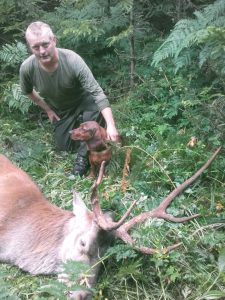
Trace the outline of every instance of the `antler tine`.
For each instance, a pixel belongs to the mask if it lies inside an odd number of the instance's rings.
[[[143,223],[146,219],[153,218],[159,218],[167,220],[174,222],[184,222],[196,218],[199,214],[192,215],[187,217],[175,217],[167,213],[166,214],[166,209],[175,197],[179,194],[188,186],[196,180],[213,161],[221,150],[220,146],[213,154],[209,159],[195,174],[185,181],[179,186],[172,191],[162,202],[158,207],[150,211],[146,212],[134,217],[115,231],[115,235],[121,239],[126,243],[130,244],[138,251],[142,253],[149,254],[157,253],[161,252],[162,253],[166,253],[176,248],[182,244],[178,243],[168,247],[160,250],[142,246],[136,246],[134,241],[128,232],[132,227],[138,223]]]
[[[122,227],[119,227],[115,232],[116,237],[120,238],[122,240],[127,244],[131,245],[135,250],[140,252],[144,254],[150,254],[161,253],[165,254],[179,247],[179,246],[183,244],[181,242],[161,249],[156,249],[149,247],[141,246],[137,246],[136,247],[135,242],[126,230]]]
[[[167,208],[174,198],[198,178],[204,171],[213,161],[221,150],[220,146],[213,154],[205,164],[192,176],[188,179],[186,180],[176,188],[165,198],[164,199],[159,206],[152,210],[147,212],[142,213],[139,215],[134,217],[126,223],[123,225],[126,231],[127,231],[131,228],[136,224],[139,223],[143,223],[146,219],[153,218],[159,218],[168,220],[174,222],[184,222],[190,220],[199,216],[199,214],[191,215],[193,216],[183,217],[175,217],[165,212]]]
[[[100,227],[105,230],[112,231],[110,230],[115,230],[124,224],[124,223],[129,216],[137,201],[134,201],[130,207],[119,221],[117,222],[110,221],[107,217],[106,219],[101,208],[99,204],[99,201],[97,195],[97,185],[94,185],[92,191],[91,199],[92,207],[93,212],[96,218],[96,220],[99,226]]]
[[[103,178],[104,172],[106,161],[102,161],[99,172],[98,177],[94,184],[93,183],[92,189],[96,189],[100,184],[101,183]]]
[[[105,161],[103,161],[100,168],[99,175],[95,183],[93,184],[92,189],[91,200],[93,213],[94,213],[97,222],[100,227],[105,230],[115,230],[121,226],[126,220],[129,216],[137,201],[133,202],[130,207],[119,221],[117,222],[110,221],[108,218],[105,218],[104,214],[100,206],[99,201],[97,195],[97,188],[101,182],[103,177],[105,164]]]
[[[142,253],[146,254],[150,254],[161,253],[165,254],[177,248],[181,245],[182,245],[182,243],[179,243],[172,245],[165,248],[158,250],[160,249],[155,249],[147,247],[142,246],[138,247],[135,247],[136,250]]]
[[[176,196],[179,194],[190,185],[206,170],[216,157],[220,151],[222,147],[218,147],[216,150],[204,165],[192,176],[188,179],[186,180],[171,192],[163,201],[159,206],[161,210],[162,209],[165,210]]]

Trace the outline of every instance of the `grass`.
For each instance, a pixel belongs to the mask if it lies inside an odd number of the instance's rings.
[[[186,223],[175,224],[159,220],[150,220],[136,228],[132,231],[137,243],[158,248],[170,245],[179,241],[183,244],[177,249],[167,254],[141,255],[120,241],[116,241],[114,245],[109,248],[103,260],[104,264],[95,292],[94,300],[120,300],[156,300],[176,300],[225,299],[225,274],[223,264],[225,204],[224,197],[224,165],[225,161],[221,155],[206,172],[190,187],[172,203],[168,210],[171,214],[178,215],[191,214],[201,212],[201,217]],[[134,215],[158,205],[162,199],[176,184],[181,182],[193,173],[211,155],[203,145],[193,149],[187,148],[183,141],[185,137],[180,140],[178,135],[177,141],[173,140],[173,144],[168,144],[169,140],[160,141],[160,146],[154,143],[147,145],[145,141],[139,140],[139,145],[130,143],[118,151],[108,169],[107,175],[99,188],[99,192],[103,208],[114,212],[116,218],[120,217],[134,199],[139,199],[138,205],[132,213]],[[70,173],[74,159],[74,153],[57,153],[53,148],[50,124],[46,120],[41,126],[38,116],[33,120],[16,112],[9,112],[2,107],[0,129],[0,152],[5,154],[33,177],[49,200],[59,206],[69,210],[72,206],[72,189],[79,191],[90,208],[90,188],[92,184],[92,180],[88,178],[76,178]],[[58,299],[48,293],[39,291],[42,286],[55,281],[55,276],[32,276],[21,271],[16,267],[1,263],[0,270],[2,291],[6,284],[6,296],[0,296],[0,299],[14,299]],[[130,172],[124,174],[124,161],[127,148],[132,149],[131,160],[129,164]]]

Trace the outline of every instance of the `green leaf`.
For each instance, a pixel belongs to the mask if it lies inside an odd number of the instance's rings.
[[[209,292],[205,294],[200,298],[198,299],[200,300],[204,300],[202,299],[206,300],[219,299],[224,299],[225,295],[225,293],[220,291],[209,291]]]
[[[223,249],[222,249],[219,255],[218,261],[218,265],[219,271],[220,273],[224,271],[225,265],[225,248]]]

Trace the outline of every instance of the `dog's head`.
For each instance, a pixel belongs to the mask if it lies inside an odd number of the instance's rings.
[[[87,141],[94,137],[97,131],[101,129],[100,128],[99,124],[95,121],[86,121],[88,122],[81,123],[79,127],[74,129],[69,132],[71,136],[71,139],[76,140],[78,140]]]

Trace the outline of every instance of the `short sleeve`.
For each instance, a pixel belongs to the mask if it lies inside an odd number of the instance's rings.
[[[22,93],[22,94],[26,95],[31,93],[33,90],[33,85],[31,75],[27,66],[26,65],[27,62],[26,61],[21,65],[19,73],[20,79],[20,86]]]

